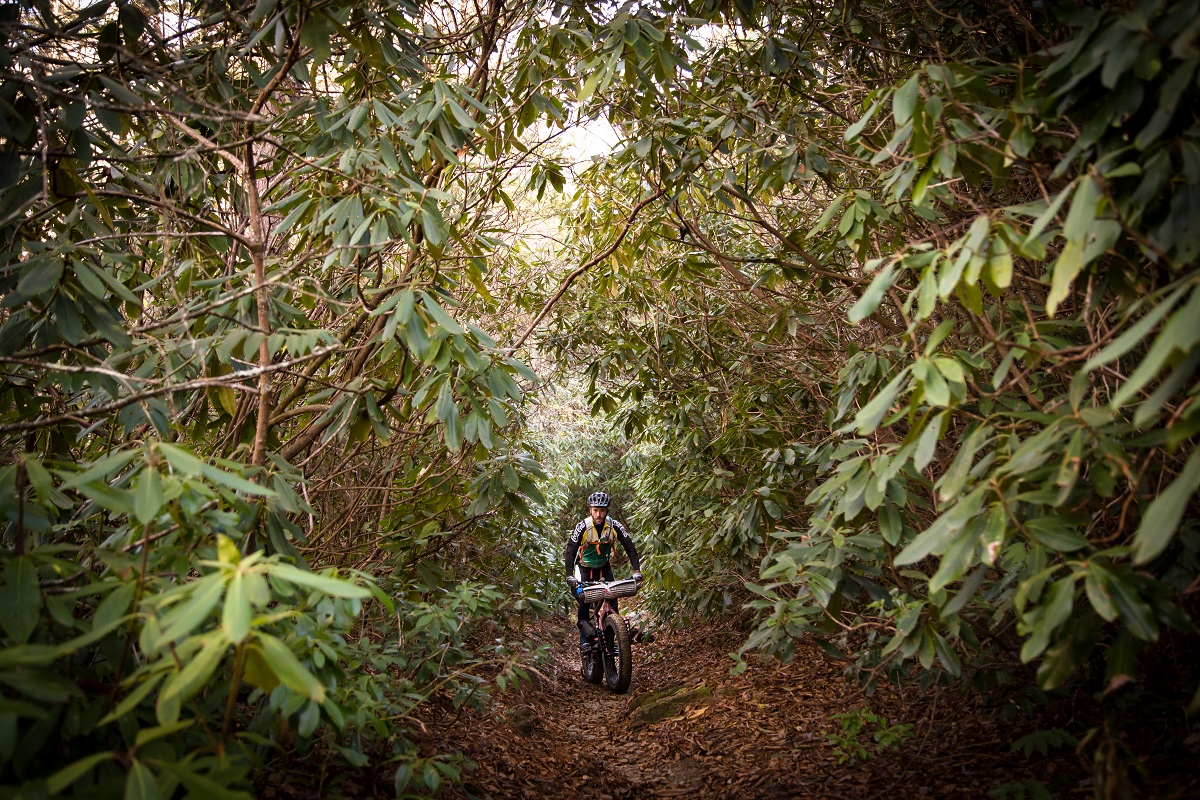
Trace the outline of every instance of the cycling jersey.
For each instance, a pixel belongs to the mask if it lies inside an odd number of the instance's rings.
[[[607,546],[601,543],[599,547],[588,546],[581,555],[581,546],[591,521],[589,516],[577,524],[568,540],[564,554],[564,564],[566,575],[572,576],[576,562],[581,561],[582,566],[593,568],[601,568],[608,565],[611,554],[611,538],[618,539],[629,558],[633,571],[640,571],[640,560],[635,547],[627,529],[623,524],[613,518],[606,518],[604,524],[605,529],[611,526],[612,535]]]

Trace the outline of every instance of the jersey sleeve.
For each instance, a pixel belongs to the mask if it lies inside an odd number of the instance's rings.
[[[579,545],[581,541],[585,527],[585,522],[580,522],[575,528],[567,541],[564,553],[564,566],[565,572],[568,577],[572,575],[576,561],[578,557]]]
[[[640,559],[632,539],[626,527],[617,520],[613,520],[612,522],[618,538],[629,559],[633,571],[637,572],[640,571]]]

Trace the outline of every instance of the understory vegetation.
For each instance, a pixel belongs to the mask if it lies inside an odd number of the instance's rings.
[[[644,551],[648,607],[664,618],[747,615],[747,640],[730,667],[756,657],[792,658],[799,640],[814,638],[869,690],[891,680],[1080,703],[1075,740],[1098,797],[1131,797],[1142,768],[1132,738],[1154,716],[1159,747],[1178,750],[1200,708],[1195,621],[1200,580],[1200,379],[1200,0],[1091,3],[848,0],[844,2],[448,2],[47,0],[0,6],[0,636],[0,793],[14,797],[245,797],[265,775],[307,758],[386,774],[398,794],[432,795],[471,766],[459,755],[422,753],[412,740],[426,710],[485,708],[489,694],[526,679],[541,650],[510,622],[563,609],[561,547],[590,490],[606,488]],[[612,151],[581,154],[570,136],[602,129],[616,137]]]

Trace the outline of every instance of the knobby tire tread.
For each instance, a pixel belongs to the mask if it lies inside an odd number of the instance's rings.
[[[617,664],[611,663],[614,659],[604,658],[604,677],[607,688],[615,694],[624,694],[629,688],[631,681],[631,639],[628,624],[620,614],[610,614],[605,618],[604,633],[606,639],[611,634]]]
[[[604,680],[604,673],[602,652],[602,648],[598,647],[586,655],[581,655],[581,675],[586,683],[595,684],[601,684]]]

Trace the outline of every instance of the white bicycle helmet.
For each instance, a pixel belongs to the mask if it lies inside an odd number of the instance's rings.
[[[598,491],[591,494],[588,498],[588,503],[589,507],[602,507],[606,508],[609,506],[611,499],[609,495],[602,491]]]

